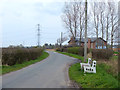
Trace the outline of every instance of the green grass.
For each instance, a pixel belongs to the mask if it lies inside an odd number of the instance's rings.
[[[81,56],[75,54],[64,52],[55,51],[57,52],[65,55],[79,59],[83,62],[84,58]]]
[[[114,52],[114,54],[119,54],[119,52]]]
[[[115,78],[118,79],[118,72],[117,74],[118,71],[115,72],[115,70],[112,66],[108,65],[104,64],[106,63],[102,63],[98,65],[100,66],[98,67],[102,67],[107,73],[111,75]],[[114,71],[114,72],[113,73],[113,71]]]
[[[2,70],[2,73],[0,72],[0,75],[3,74],[4,74],[14,71],[18,70],[30,65],[40,61],[48,57],[50,55],[46,52],[43,52],[41,56],[37,59],[36,60],[32,60],[24,62],[21,64],[16,64],[12,66],[4,66],[0,67],[0,70],[1,70]]]
[[[111,67],[107,65],[103,64],[97,64],[96,68],[97,72],[96,74],[88,73],[84,74],[83,70],[81,71],[80,67],[80,63],[75,63],[77,64],[73,64],[69,69],[69,76],[71,80],[76,82],[80,87],[85,88],[118,88],[118,80],[110,74],[105,71],[109,69],[111,68]],[[73,54],[64,52],[60,52],[56,51],[59,53],[70,56],[76,58],[83,60],[82,61],[83,63],[84,58],[81,56],[80,56]]]
[[[118,60],[118,56],[114,56],[114,55],[109,59],[111,60],[115,61],[113,60]]]
[[[69,69],[69,73],[70,79],[78,83],[78,85],[82,87],[83,88],[118,88],[118,80],[116,79],[111,75],[107,73],[104,69],[104,67],[103,67],[99,65],[98,64],[96,68],[97,72],[96,74],[88,73],[84,74],[84,73],[82,70],[81,72],[80,65],[79,63],[75,63],[77,64],[73,64]]]

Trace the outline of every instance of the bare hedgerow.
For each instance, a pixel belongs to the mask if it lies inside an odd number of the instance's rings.
[[[92,57],[96,59],[105,59],[109,60],[110,56],[111,58],[114,52],[112,51],[114,50],[109,49],[92,49]]]
[[[2,49],[2,65],[10,65],[11,66],[17,64],[21,64],[26,61],[33,60],[37,59],[40,55],[41,57],[41,55],[43,51],[43,49],[39,48],[27,48],[29,49],[23,48],[16,48],[18,49],[14,48],[6,48],[8,49],[4,48],[6,49]]]

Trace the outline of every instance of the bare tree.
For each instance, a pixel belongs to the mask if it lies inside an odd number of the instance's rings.
[[[68,41],[68,38],[66,37],[61,37],[63,38],[58,38],[57,41],[57,45],[58,43],[61,47],[63,42],[64,43],[67,39]]]
[[[115,37],[115,33],[117,32],[118,28],[118,16],[116,12],[117,10],[116,11],[116,6],[115,2],[94,2],[94,4],[92,4],[92,10],[93,10],[91,15],[87,14],[87,19],[88,23],[87,27],[88,29],[88,33],[90,30],[90,36],[92,33],[95,34],[91,36],[96,36],[97,38],[97,49],[98,47],[98,37],[101,36],[103,40],[105,37],[108,44],[109,41],[111,44],[111,49],[113,46],[115,40],[116,42]],[[85,5],[84,7],[83,2],[68,2],[66,3],[65,3],[63,15],[62,14],[62,19],[64,23],[65,26],[70,33],[70,36],[74,37],[73,38],[74,40],[77,36],[77,34],[80,38],[80,43],[81,41],[82,36],[84,36],[85,26]],[[104,45],[102,41],[102,49]],[[90,12],[89,10],[91,9],[88,9],[88,13]],[[90,29],[90,26],[92,26],[92,29]],[[108,49],[107,43],[106,46]],[[90,25],[93,24],[94,26]],[[93,17],[92,15],[93,13]],[[89,19],[90,17],[90,21]]]
[[[105,2],[99,2],[99,6],[100,18],[101,30],[102,39],[104,39],[104,35],[105,25],[106,22],[105,21],[106,16],[105,18],[105,12],[106,6]],[[104,43],[102,40],[102,48],[103,50]]]
[[[103,40],[105,36],[106,38],[107,43],[109,40],[109,35],[111,38],[110,37],[111,43],[111,47],[113,47],[114,39],[114,35],[116,31],[117,29],[118,31],[118,24],[117,26],[118,21],[118,17],[116,12],[115,3],[113,2],[107,2],[109,3],[101,2],[96,2],[95,4],[94,2],[93,8],[94,6],[93,10],[93,14],[95,29],[97,40],[100,33]],[[102,44],[102,49],[104,45],[103,46],[103,41]],[[98,49],[98,45],[97,43],[97,47]],[[106,47],[108,48],[107,44]],[[98,44],[98,39],[97,42]],[[110,35],[109,33],[110,31]],[[106,32],[106,36],[105,34]]]
[[[71,35],[69,36],[73,35],[72,36],[74,40],[78,35],[80,37],[79,42],[80,46],[81,39],[84,35],[85,23],[85,4],[82,2],[69,2],[65,4],[64,11],[64,15],[62,15],[62,19],[65,25],[69,31]],[[88,22],[89,17],[88,15],[87,20]]]
[[[61,17],[65,25],[65,26],[71,34],[74,38],[74,34],[72,26],[72,17],[70,9],[70,5],[67,3],[65,3],[65,5],[63,13],[64,13]]]
[[[78,23],[78,16],[79,18],[78,13],[78,8],[79,10],[78,5],[78,3],[77,2],[73,2],[71,6],[72,6],[72,10],[71,8],[72,12],[72,19],[74,31],[75,39],[77,35]]]
[[[97,39],[97,49],[98,47],[98,42],[99,30],[99,21],[100,17],[99,16],[99,11],[98,13],[99,10],[98,3],[95,3],[94,1],[93,10],[93,15],[94,21],[95,31]]]
[[[85,20],[85,6],[81,3],[83,2],[78,2],[79,14],[79,24],[80,36],[80,41],[79,39],[80,44],[79,42],[80,46],[81,46],[81,40],[83,32],[85,25],[84,26]]]
[[[76,38],[77,34],[78,22],[78,11],[77,2],[67,2],[69,3],[65,3],[64,12],[63,13],[65,14],[62,15],[62,19],[65,25],[65,26],[71,34],[73,38]]]
[[[106,40],[108,44],[109,36],[109,30],[111,21],[110,20],[110,13],[111,9],[108,7],[110,7],[109,4],[110,6],[109,1],[106,6],[107,9],[106,10],[105,18],[106,17],[105,19],[106,23],[105,22],[106,27],[105,25],[106,36]],[[106,47],[108,50],[108,45],[106,43]]]
[[[113,48],[114,38],[115,32],[117,32],[119,26],[118,23],[119,19],[118,21],[118,16],[117,11],[115,5],[117,5],[113,2],[111,3],[109,3],[109,7],[111,12],[110,13],[111,26],[110,30],[111,34],[111,48]]]

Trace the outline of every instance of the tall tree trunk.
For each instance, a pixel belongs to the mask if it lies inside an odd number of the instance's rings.
[[[79,43],[81,47],[81,43],[82,33],[81,32],[83,31],[80,31],[80,36]]]
[[[80,32],[80,36],[79,43],[81,47],[81,45],[82,33],[83,29],[83,25],[84,19],[83,21],[84,15],[83,14],[85,13],[84,8],[82,11],[82,7],[80,6],[82,6],[80,1],[79,6],[79,18],[80,26],[79,24]]]
[[[101,11],[100,15],[101,13],[101,20],[100,18],[101,22],[101,26],[102,36],[102,40],[104,35],[103,26],[103,11]],[[102,50],[103,48],[103,40],[102,42]]]
[[[108,15],[107,18],[107,22],[106,33],[106,40],[108,44]],[[108,45],[106,43],[106,49],[108,49]]]
[[[96,30],[97,40],[97,50],[98,48],[98,26],[99,16],[97,14],[97,26]]]
[[[113,14],[111,17],[111,23],[112,27],[111,34],[111,50],[113,47],[113,37],[114,29],[113,18]]]
[[[98,29],[97,32],[96,36],[97,34],[97,50],[98,48]]]
[[[111,49],[113,49],[113,34],[111,34]]]
[[[94,12],[93,10],[94,16],[94,20],[95,28],[96,32],[95,30],[96,33],[97,41],[97,50],[98,48],[98,27],[99,19],[99,15],[97,15],[95,11],[96,11],[95,4],[94,2],[94,10],[93,8]]]
[[[103,40],[103,35],[104,33],[103,28],[103,24],[102,27],[102,38]],[[104,44],[102,40],[102,50],[103,48],[103,44]]]

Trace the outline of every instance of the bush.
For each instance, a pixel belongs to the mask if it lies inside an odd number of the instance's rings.
[[[118,55],[118,59],[120,62],[120,52]]]
[[[76,54],[82,56],[84,56],[84,48],[82,47],[70,47],[72,48],[68,48],[68,53]],[[89,53],[89,49],[87,49],[87,53]]]
[[[109,49],[93,49],[92,52],[92,57],[96,59],[109,59],[113,54],[114,53],[113,50]]]
[[[80,49],[79,47],[71,47],[67,49],[68,53],[77,54],[79,53]]]
[[[60,48],[56,48],[56,51],[61,51],[62,53],[62,49]]]
[[[14,48],[9,49],[11,48],[4,48],[6,49],[2,49],[2,64],[5,65],[10,65],[11,66],[16,64],[16,63],[20,64],[24,62],[25,61],[33,60],[36,59],[42,54],[43,50],[44,49],[36,48],[27,48],[29,49],[21,48],[16,48],[18,49]]]
[[[120,84],[120,65],[119,67],[120,63],[120,53],[119,51],[118,58],[118,74],[119,86]]]
[[[66,48],[57,48],[56,51],[65,52],[66,52],[79,55],[82,56],[84,56],[84,48],[82,47],[70,47]],[[89,53],[89,50],[87,48],[87,53]]]

